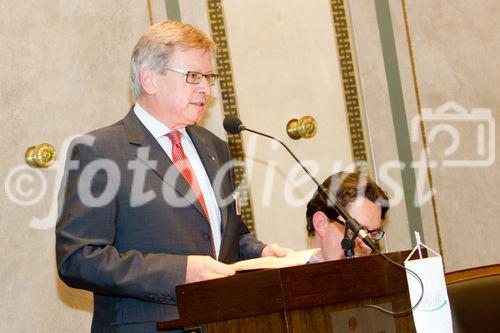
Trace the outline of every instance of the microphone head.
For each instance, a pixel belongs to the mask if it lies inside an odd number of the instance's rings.
[[[225,130],[229,133],[233,134],[237,134],[241,132],[244,128],[240,119],[234,116],[226,116],[223,122],[223,126]]]

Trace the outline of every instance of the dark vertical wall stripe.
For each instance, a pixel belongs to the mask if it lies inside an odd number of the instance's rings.
[[[409,230],[413,245],[415,245],[415,240],[413,235],[413,231],[419,231],[422,241],[424,241],[424,236],[420,208],[416,206],[415,194],[416,182],[415,174],[411,166],[413,160],[411,150],[410,138],[404,102],[402,85],[398,65],[394,34],[388,0],[375,0],[375,7],[381,42],[385,69],[388,86],[390,102],[396,138],[398,153],[400,161],[404,163],[404,168],[401,170],[407,214],[409,221]]]
[[[166,4],[167,18],[169,20],[177,21],[181,21],[181,16],[180,12],[179,1],[177,0],[165,0]]]

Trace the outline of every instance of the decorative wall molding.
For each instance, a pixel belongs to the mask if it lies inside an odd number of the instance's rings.
[[[227,42],[226,32],[222,1],[220,0],[207,0],[209,17],[209,22],[212,34],[212,37],[218,48],[216,57],[217,71],[219,75],[220,93],[222,98],[222,102],[224,117],[229,115],[239,117],[238,109],[234,87],[230,57]],[[227,139],[232,158],[234,160],[241,162],[233,168],[234,172],[235,184],[238,189],[239,198],[238,198],[241,216],[243,220],[251,232],[255,234],[255,223],[251,200],[250,192],[244,164],[245,160],[245,156],[241,134],[228,134]]]
[[[330,0],[333,22],[337,43],[337,50],[339,57],[339,63],[342,77],[342,81],[345,99],[347,116],[351,143],[353,162],[368,161],[365,137],[361,115],[358,89],[349,30],[344,0]]]

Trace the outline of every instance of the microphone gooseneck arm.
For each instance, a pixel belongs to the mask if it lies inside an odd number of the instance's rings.
[[[245,127],[239,118],[232,116],[227,116],[224,120],[224,128],[228,133],[237,134],[244,130],[269,138],[278,142],[283,146],[314,182],[318,188],[326,197],[328,201],[345,220],[345,235],[342,246],[345,251],[347,257],[354,256],[353,245],[353,239],[357,237],[361,238],[365,244],[369,246],[374,252],[378,253],[392,264],[408,272],[417,279],[421,287],[421,293],[419,298],[415,305],[408,310],[394,312],[380,307],[376,305],[364,305],[361,307],[372,307],[390,315],[397,316],[404,316],[410,314],[419,305],[423,298],[424,292],[424,286],[422,280],[415,272],[396,262],[379,251],[365,230],[361,227],[357,221],[349,215],[343,205],[338,202],[333,194],[313,177],[309,171],[286,145],[280,140],[272,136]],[[355,234],[351,240],[347,233],[348,228]]]
[[[354,237],[358,237],[362,239],[363,242],[373,250],[377,252],[377,248],[374,243],[371,239],[368,234],[360,225],[346,210],[343,205],[338,202],[331,192],[318,182],[315,178],[303,164],[296,156],[287,146],[287,145],[280,140],[270,135],[247,128],[243,125],[241,123],[238,127],[239,132],[244,130],[269,138],[278,142],[285,148],[294,159],[302,168],[306,173],[313,181],[317,186],[320,191],[325,195],[328,201],[344,219],[346,222],[346,226],[354,233]]]
[[[243,126],[242,130],[245,130],[256,134],[261,135],[276,141],[280,143],[289,153],[294,159],[302,168],[315,183],[319,188],[321,186],[317,180],[313,177],[309,171],[296,156],[282,141],[272,136],[247,128],[246,127],[242,125]]]

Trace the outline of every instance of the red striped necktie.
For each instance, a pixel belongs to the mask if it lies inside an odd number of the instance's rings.
[[[216,258],[216,252],[215,245],[211,229],[211,223],[207,208],[198,181],[190,163],[184,152],[181,142],[181,134],[178,130],[173,130],[166,135],[170,140],[172,144],[172,159],[173,163],[182,175],[191,188],[195,194],[204,212],[210,227],[211,244],[213,253],[212,257]]]

